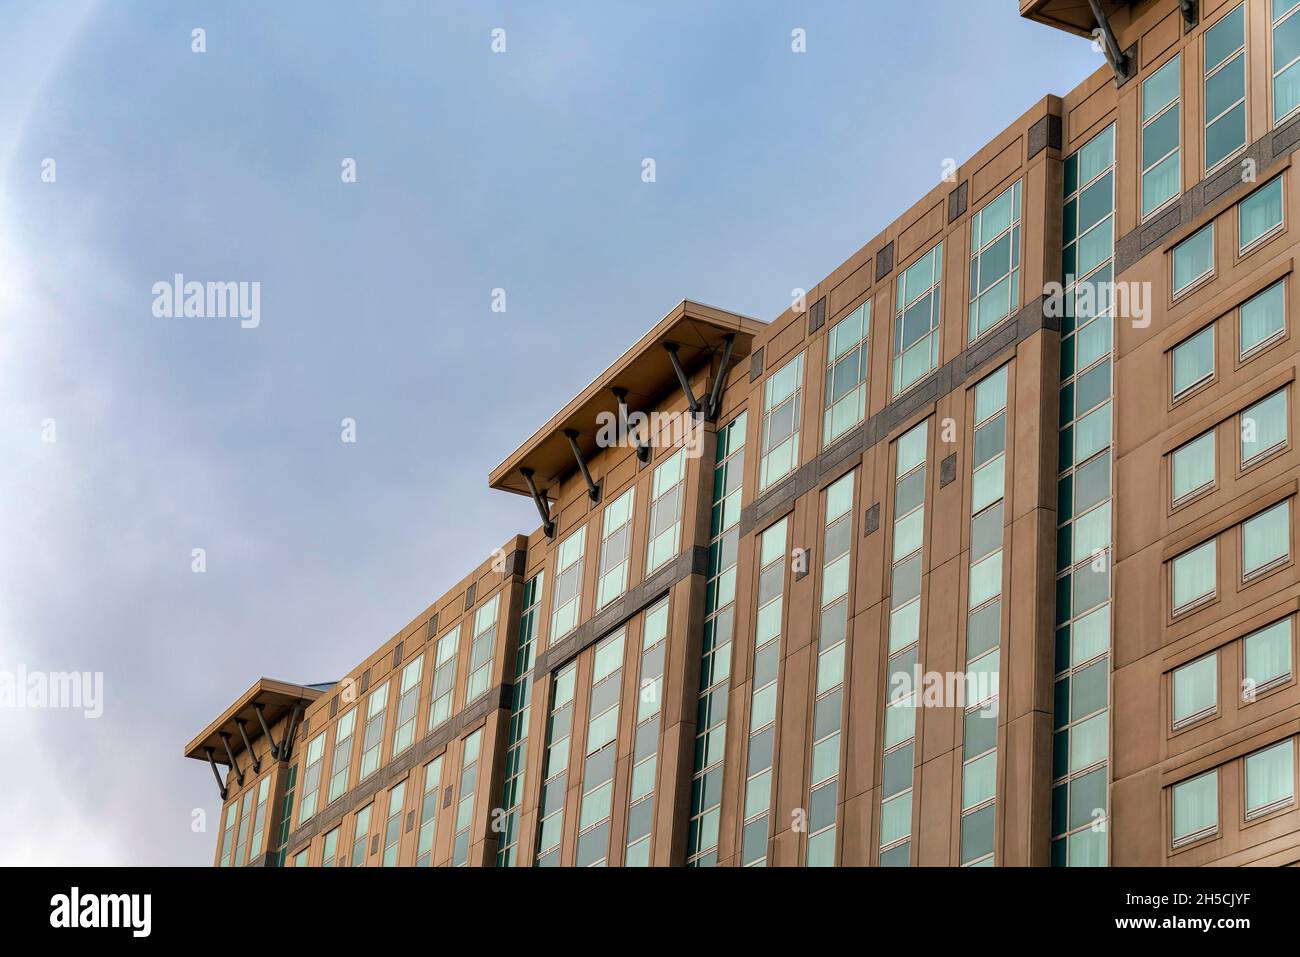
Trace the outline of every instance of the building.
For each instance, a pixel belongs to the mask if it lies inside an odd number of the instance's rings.
[[[1300,725],[1295,616],[1300,607],[1294,537],[1298,458],[1290,424],[1298,351],[1288,327],[1299,294],[1293,271],[1299,213],[1290,162],[1300,142],[1300,0],[1019,0],[1022,16],[1099,41],[1106,64],[1071,93],[1044,98],[770,324],[684,301],[490,474],[491,487],[534,498],[543,525],[508,542],[331,687],[258,681],[185,750],[211,763],[225,802],[216,863],[339,865],[1104,865],[1294,864],[1300,861],[1295,747]]]

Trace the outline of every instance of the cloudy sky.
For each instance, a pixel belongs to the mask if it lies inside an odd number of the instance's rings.
[[[182,746],[260,675],[310,684],[343,674],[536,515],[529,500],[486,489],[487,471],[683,297],[769,320],[936,183],[945,157],[963,160],[1048,92],[1066,92],[1103,62],[1086,42],[1019,20],[1015,0],[632,2],[233,2],[0,0],[0,608],[0,670],[103,672],[103,715],[0,707],[0,863],[209,864],[219,801],[207,766],[181,758]],[[152,286],[178,273],[192,280],[261,283],[260,322],[154,316]],[[806,30],[807,53],[791,52],[792,29]],[[341,442],[342,419],[356,420],[356,443]],[[657,182],[641,182],[642,159],[655,159]],[[207,811],[209,831],[193,832],[194,809]],[[194,28],[206,30],[206,53],[192,52]],[[495,288],[506,290],[506,312],[490,309]],[[341,181],[346,158],[356,160],[356,183]],[[205,549],[206,572],[192,571],[193,549]],[[496,27],[505,29],[505,53],[490,50]]]

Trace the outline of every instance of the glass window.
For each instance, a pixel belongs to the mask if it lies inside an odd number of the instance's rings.
[[[1176,55],[1142,84],[1142,214],[1144,218],[1162,207],[1180,192],[1180,56]]]
[[[432,866],[432,851],[436,834],[437,811],[441,794],[441,769],[443,757],[440,755],[426,766],[422,797],[420,807],[419,828],[417,834],[416,867]]]
[[[1210,431],[1176,449],[1172,456],[1173,502],[1176,504],[1212,486],[1215,480],[1215,431]]]
[[[500,594],[494,596],[476,611],[473,623],[474,635],[470,648],[470,657],[465,697],[466,704],[473,701],[488,690],[492,675],[493,656],[497,633],[497,621],[499,614]]]
[[[1244,638],[1244,664],[1243,697],[1249,702],[1260,692],[1289,680],[1292,673],[1292,618],[1287,618],[1266,627]]]
[[[1211,540],[1175,558],[1172,563],[1173,587],[1173,608],[1175,614],[1215,594],[1217,561],[1216,540]]]
[[[319,788],[323,766],[325,733],[323,732],[311,740],[308,746],[303,785],[303,791],[299,809],[299,825],[307,821],[316,813]]]
[[[458,624],[438,641],[435,654],[435,665],[428,727],[431,730],[451,716],[458,657],[458,649],[460,637],[460,625]]]
[[[824,404],[823,445],[829,445],[863,420],[865,415],[871,304],[869,299],[830,329],[827,338],[827,361]]]
[[[652,479],[652,495],[649,519],[649,538],[646,574],[650,574],[659,569],[678,552],[680,526],[685,488],[686,466],[685,449],[680,449],[656,468]]]
[[[383,732],[386,713],[389,685],[386,681],[371,693],[367,703],[367,715],[363,732],[362,755],[360,770],[360,780],[364,780],[378,769],[381,757]]]
[[[1295,790],[1294,755],[1294,739],[1289,739],[1250,755],[1245,759],[1246,797],[1246,819],[1250,820],[1294,803]]]
[[[1244,522],[1242,526],[1242,570],[1244,580],[1284,563],[1289,556],[1290,532],[1289,499],[1276,505]]]
[[[352,748],[352,739],[357,713],[355,708],[340,716],[335,729],[335,743],[332,754],[330,783],[327,803],[331,803],[343,794],[347,788]]]
[[[462,767],[459,783],[459,792],[457,799],[455,825],[456,831],[453,840],[451,863],[453,867],[467,866],[469,862],[478,768],[483,732],[481,727],[463,740],[461,763]]]
[[[1258,189],[1238,205],[1238,230],[1240,250],[1244,251],[1263,238],[1279,230],[1283,223],[1283,178],[1278,176],[1268,184]]]
[[[326,834],[323,842],[322,867],[332,867],[336,865],[338,842],[341,828],[336,826]]]
[[[1244,146],[1246,141],[1245,28],[1243,2],[1207,30],[1204,37],[1205,82],[1204,87],[1205,166],[1207,172],[1217,166]]]
[[[1273,119],[1275,125],[1290,117],[1300,106],[1300,68],[1297,64],[1300,59],[1300,12],[1300,0],[1272,0],[1272,22]]]
[[[1176,297],[1199,280],[1212,273],[1214,268],[1214,223],[1212,222],[1175,247],[1173,251],[1173,292]]]
[[[583,559],[585,548],[585,525],[567,537],[558,548],[557,569],[553,597],[553,605],[550,644],[554,643],[577,627],[580,607]]]
[[[942,250],[941,242],[898,277],[894,326],[892,396],[897,396],[938,366]]]
[[[1173,727],[1180,728],[1210,715],[1217,711],[1217,654],[1210,654],[1174,670],[1172,676],[1173,698]]]
[[[367,854],[367,844],[369,833],[369,825],[373,804],[370,804],[358,811],[355,818],[354,834],[350,866],[355,867],[365,866]]]
[[[1240,461],[1243,466],[1270,453],[1286,444],[1288,431],[1286,393],[1283,388],[1243,411],[1240,418],[1241,434],[1241,450]]]
[[[390,790],[387,817],[385,823],[381,861],[381,867],[396,867],[400,845],[405,788],[406,781],[402,781]]]
[[[1021,191],[1021,182],[1017,181],[971,218],[971,260],[968,337],[971,341],[1013,313],[1019,307]]]
[[[1173,396],[1176,400],[1197,386],[1213,377],[1214,373],[1214,326],[1210,325],[1176,346],[1172,351],[1172,370]]]
[[[599,573],[597,597],[597,608],[601,609],[625,592],[627,585],[630,554],[631,522],[633,514],[634,494],[635,488],[630,488],[605,508],[602,519],[602,537],[599,562]]]
[[[1285,328],[1285,306],[1286,280],[1280,280],[1242,305],[1239,311],[1239,354],[1243,359],[1263,344],[1270,342],[1281,335]]]
[[[396,756],[406,749],[413,741],[415,722],[420,694],[423,654],[409,663],[403,668],[400,679],[398,703],[392,754]]]
[[[1218,773],[1217,769],[1192,779],[1173,786],[1173,846],[1178,847],[1215,833],[1218,828]]]
[[[803,355],[800,354],[771,375],[765,384],[760,467],[760,493],[792,472],[799,465],[799,436],[803,374]]]

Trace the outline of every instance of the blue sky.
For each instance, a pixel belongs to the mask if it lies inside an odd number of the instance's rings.
[[[0,863],[210,863],[219,804],[208,768],[180,757],[183,745],[261,674],[306,683],[339,677],[509,537],[537,525],[531,501],[486,489],[486,473],[678,301],[689,297],[769,321],[936,183],[945,158],[965,159],[1047,93],[1065,93],[1103,63],[1086,41],[1019,20],[1015,0],[756,2],[206,2],[0,3],[0,407],[0,669],[103,671],[104,714],[0,709]],[[194,280],[261,283],[260,325],[242,329],[237,319],[155,318],[152,285],[178,273]],[[806,30],[807,53],[790,52],[792,29]],[[342,419],[356,419],[356,443],[340,441]],[[356,159],[357,183],[341,182],[343,159]],[[191,52],[193,28],[205,29],[207,53]],[[495,27],[506,29],[506,52],[489,49]],[[207,572],[192,571],[192,549],[205,549]],[[490,310],[495,288],[506,290],[506,312]],[[640,178],[645,157],[656,160],[656,182]],[[193,830],[195,808],[207,812],[207,832]],[[44,160],[54,159],[55,182],[42,182]]]

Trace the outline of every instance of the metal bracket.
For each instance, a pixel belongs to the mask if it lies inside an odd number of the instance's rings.
[[[220,774],[217,769],[216,763],[214,759],[214,748],[204,746],[204,749],[219,790],[220,795],[222,802],[225,802],[228,796],[228,791]]]
[[[246,732],[245,720],[236,718],[236,723],[238,727],[247,752],[252,761],[252,766],[254,774],[260,774],[260,761],[253,750]]]
[[[231,765],[236,774],[238,783],[242,787],[244,783],[244,775],[232,753],[229,742],[229,735],[224,732],[218,732],[222,741]]]
[[[579,435],[578,431],[571,429],[566,429],[562,432],[568,441],[580,471],[587,485],[589,497],[592,503],[599,503],[601,499],[601,488],[593,479],[581,451],[576,441]]]
[[[663,347],[668,354],[670,361],[683,391],[688,401],[690,410],[693,415],[698,415],[701,410],[698,402],[694,395],[684,370],[678,357],[678,344],[671,342],[664,342]]]
[[[520,468],[519,472],[526,482],[542,520],[544,533],[548,539],[554,539],[556,532],[556,522],[550,517],[549,505],[538,489],[534,481],[534,471],[530,468]]]
[[[280,750],[265,720],[263,712],[263,705],[258,702],[253,705],[263,732],[270,744],[270,752],[273,758],[279,760]]]
[[[720,401],[722,388],[731,360],[735,337],[735,333],[728,333],[724,338],[725,344],[718,371],[713,387],[707,400],[706,417],[709,422],[716,422],[720,409]]]
[[[1101,6],[1101,0],[1089,0],[1089,4],[1095,19],[1102,33],[1102,41],[1103,51],[1118,83],[1130,78],[1132,65],[1125,53],[1118,46],[1118,42],[1110,25],[1109,20]]]
[[[287,729],[285,739],[282,750],[282,756],[285,761],[291,757],[294,734],[297,722],[302,710],[302,701],[297,701],[294,706]]]
[[[623,429],[628,430],[628,408],[626,400],[628,390],[618,387],[612,387],[611,391],[618,401],[619,407],[620,424]],[[636,448],[636,455],[639,461],[644,464],[650,460],[651,454],[651,449],[648,443],[643,441],[643,437],[638,436],[634,440]],[[629,430],[629,439],[631,435]]]
[[[1181,10],[1183,18],[1188,27],[1193,26],[1198,22],[1198,13],[1196,5],[1196,0],[1179,0]]]

